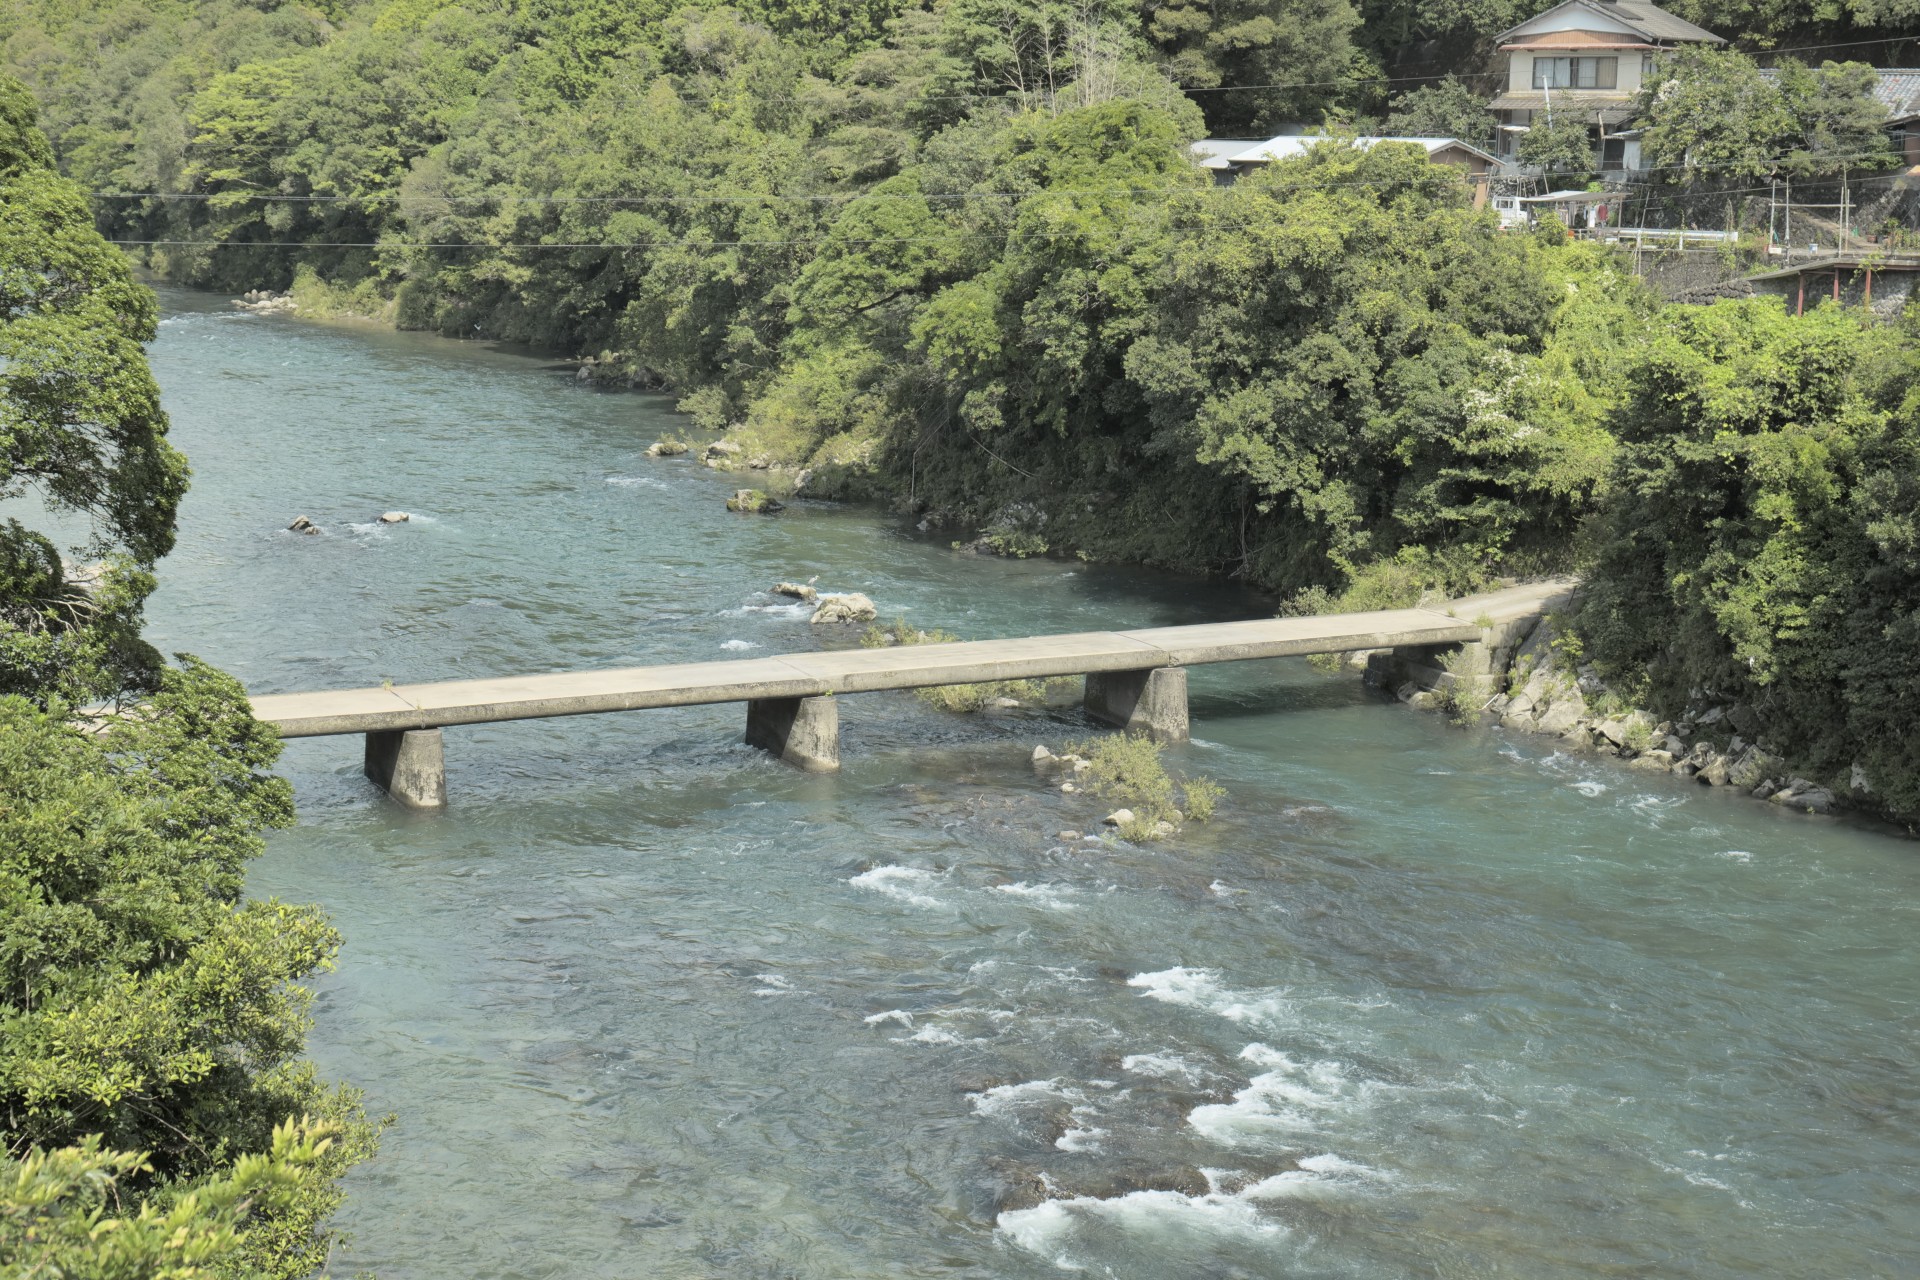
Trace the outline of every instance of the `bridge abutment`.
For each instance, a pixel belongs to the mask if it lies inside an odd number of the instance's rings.
[[[423,809],[443,808],[447,804],[442,731],[435,728],[420,730],[369,731],[365,736],[364,773],[398,802],[408,807]]]
[[[749,700],[745,742],[778,756],[785,761],[811,772],[835,772],[840,766],[838,714],[837,700],[831,696]]]
[[[1087,716],[1129,731],[1143,732],[1159,743],[1184,742],[1189,739],[1187,676],[1185,667],[1165,667],[1152,669],[1091,673],[1086,676],[1084,707]]]

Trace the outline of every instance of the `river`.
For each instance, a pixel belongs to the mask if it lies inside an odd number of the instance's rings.
[[[1029,752],[1088,732],[1072,713],[947,716],[899,693],[846,699],[841,774],[807,777],[741,746],[742,707],[696,708],[447,730],[449,811],[399,812],[360,777],[357,739],[297,740],[283,757],[301,812],[252,872],[253,892],[322,904],[347,939],[337,971],[319,979],[312,1057],[398,1118],[378,1159],[352,1174],[337,1274],[426,1277],[1043,1277],[1070,1269],[1112,1277],[1857,1277],[1919,1275],[1920,845],[1409,711],[1297,660],[1194,670],[1193,741],[1170,758],[1227,786],[1219,818],[1156,847],[1060,842],[1102,811],[1035,778]],[[773,653],[819,645],[802,612],[763,593],[779,577],[870,593],[884,613],[974,638],[1257,616],[1263,601],[1225,586],[1067,561],[976,558],[877,513],[802,502],[775,518],[729,515],[730,477],[643,451],[676,421],[669,399],[586,389],[551,364],[474,344],[233,314],[221,300],[170,291],[153,363],[195,481],[150,614],[155,641],[217,662],[260,692]],[[284,532],[303,513],[324,536]]]

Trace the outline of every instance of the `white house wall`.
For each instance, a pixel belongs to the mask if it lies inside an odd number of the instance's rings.
[[[1509,54],[1509,92],[1533,92],[1533,59],[1572,56],[1614,56],[1619,58],[1616,87],[1610,90],[1559,90],[1555,92],[1576,92],[1584,94],[1608,93],[1626,95],[1637,94],[1643,83],[1643,54],[1647,51],[1639,49],[1608,50],[1604,49],[1581,49],[1577,50],[1543,50],[1538,53],[1516,52]]]

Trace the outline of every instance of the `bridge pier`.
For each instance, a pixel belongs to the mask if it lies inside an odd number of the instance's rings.
[[[745,741],[809,772],[836,772],[840,766],[838,712],[837,700],[831,696],[816,696],[749,700]]]
[[[420,730],[393,730],[368,732],[365,736],[364,772],[366,776],[403,806],[421,809],[443,808],[447,804],[442,733],[439,728]]]
[[[1159,743],[1186,742],[1189,738],[1187,675],[1185,667],[1166,667],[1149,669],[1093,673],[1087,674],[1083,706],[1087,716],[1129,731],[1143,732]]]

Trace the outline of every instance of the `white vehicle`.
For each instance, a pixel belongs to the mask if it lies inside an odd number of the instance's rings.
[[[1498,215],[1501,227],[1505,229],[1527,226],[1530,221],[1530,217],[1523,207],[1518,196],[1510,195],[1496,195],[1491,198],[1491,206]]]

